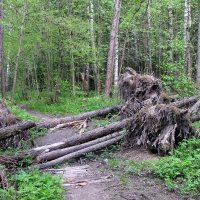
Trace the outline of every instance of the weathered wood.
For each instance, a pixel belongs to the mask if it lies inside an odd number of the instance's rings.
[[[0,140],[2,140],[16,135],[23,131],[34,127],[35,125],[35,123],[31,121],[25,121],[27,122],[23,122],[9,126],[5,127],[0,129]]]
[[[0,140],[2,140],[16,135],[20,133],[25,130],[29,129],[35,126],[35,123],[30,121],[25,121],[27,122],[23,122],[16,124],[6,127],[0,129]]]
[[[200,96],[194,96],[186,98],[185,98],[182,100],[171,103],[171,105],[173,105],[179,108],[193,104],[197,102],[199,97],[200,97]]]
[[[123,134],[116,132],[118,133],[111,134],[107,136],[93,140],[89,142],[78,145],[72,147],[61,149],[60,149],[46,153],[40,155],[35,159],[36,163],[40,163],[56,159],[57,158],[61,157],[70,153],[72,153],[79,150],[89,147],[93,145],[95,145],[99,143],[104,142],[111,139],[121,136]]]
[[[97,128],[90,131],[86,132],[82,135],[80,135],[74,136],[62,142],[56,143],[50,145],[38,147],[37,146],[36,150],[40,150],[43,149],[43,150],[47,149],[50,151],[56,150],[57,149],[61,149],[72,146],[82,144],[86,142],[94,140],[98,138],[106,136],[112,133],[117,132],[125,128],[133,119],[134,118],[127,118],[129,119],[125,119],[119,122],[115,122],[106,126]]]
[[[200,121],[200,115],[195,115],[191,117],[191,122],[193,122]]]
[[[190,108],[189,108],[188,112],[191,113],[195,113],[199,111],[200,107],[200,100],[198,101]]]
[[[66,155],[51,161],[44,163],[36,165],[33,166],[40,169],[45,169],[51,167],[55,165],[64,163],[65,162],[70,159],[79,157],[87,153],[96,151],[104,148],[108,146],[116,143],[122,139],[123,137],[124,136],[120,136],[115,138],[105,141],[107,142],[102,142],[98,144],[88,147],[72,153]]]
[[[58,125],[59,124],[69,123],[70,122],[82,120],[89,118],[103,116],[105,116],[110,113],[119,111],[121,107],[121,105],[116,105],[118,106],[109,107],[97,110],[84,113],[74,116],[64,117],[66,118],[61,118],[56,120],[52,120],[51,122],[38,123],[37,126],[37,128],[52,128]]]

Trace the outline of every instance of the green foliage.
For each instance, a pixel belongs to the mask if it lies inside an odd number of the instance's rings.
[[[45,93],[39,100],[35,97],[28,101],[23,101],[19,99],[18,98],[18,103],[22,103],[25,104],[31,109],[39,111],[43,113],[50,113],[54,115],[58,115],[73,114],[78,114],[84,112],[95,110],[104,107],[115,105],[120,101],[116,99],[108,99],[103,96],[92,96],[88,98],[83,97],[61,96],[60,98],[60,102],[55,104],[49,104],[47,98],[45,98]]]
[[[29,128],[29,133],[31,137],[31,139],[33,139],[43,136],[47,133],[48,129],[44,128],[39,130],[34,128],[30,129]]]
[[[40,120],[35,117],[29,115],[25,110],[21,109],[16,105],[12,104],[12,103],[7,101],[6,103],[10,110],[13,114],[15,116],[22,120],[30,120],[34,122],[38,122],[36,121]]]
[[[187,96],[194,95],[196,91],[196,88],[195,83],[184,74],[182,66],[172,64],[168,64],[161,68],[161,69],[166,72],[162,75],[161,74],[161,78],[164,88],[168,91],[173,91],[181,96]]]
[[[62,182],[60,177],[53,176],[48,173],[42,173],[37,170],[34,170],[29,172],[21,171],[16,175],[12,177],[11,181],[15,184],[16,188],[12,187],[11,187],[7,190],[0,190],[0,199],[4,200],[18,200],[16,199],[25,200],[63,200],[63,193],[64,191],[62,187]]]
[[[167,186],[171,188],[172,189],[178,187],[179,187],[182,192],[185,193],[189,194],[194,195],[200,192],[200,139],[193,138],[189,140],[186,140],[180,144],[180,146],[173,152],[172,152],[170,156],[163,158],[155,164],[155,165],[153,169],[154,173],[165,180]]]

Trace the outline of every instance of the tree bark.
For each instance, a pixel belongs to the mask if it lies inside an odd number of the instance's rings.
[[[51,167],[57,164],[61,164],[65,162],[70,159],[79,157],[87,153],[92,152],[103,149],[104,148],[111,145],[116,143],[120,141],[123,137],[124,136],[120,136],[115,138],[105,141],[107,142],[102,142],[97,144],[83,149],[66,155],[51,161],[44,163],[33,166],[40,169],[43,169]]]
[[[36,163],[40,163],[56,159],[57,158],[61,157],[70,153],[72,153],[85,148],[95,145],[99,143],[104,142],[111,139],[121,136],[123,134],[116,132],[118,133],[111,134],[107,136],[94,140],[81,144],[72,147],[61,149],[60,149],[53,151],[45,153],[42,154],[35,158],[36,162]]]
[[[198,86],[200,87],[200,7],[199,9],[199,14],[198,29],[198,43],[197,58],[197,76],[196,81]]]
[[[26,121],[28,122],[24,122],[20,123],[5,127],[6,128],[1,128],[0,131],[0,140],[2,140],[8,138],[12,136],[14,136],[25,130],[29,129],[35,126],[35,123],[34,123],[30,121]]]
[[[116,39],[118,31],[119,23],[120,14],[121,0],[115,0],[115,5],[113,19],[112,23],[112,27],[110,36],[110,40],[108,56],[107,67],[105,90],[105,95],[108,97],[112,96],[111,95],[112,89],[113,75],[113,71],[115,63],[115,55]]]
[[[182,99],[184,100],[174,102],[172,103],[171,104],[179,108],[193,104],[197,102],[199,97],[200,96],[193,96],[191,97]]]
[[[27,0],[24,0],[23,5],[23,11],[21,25],[21,29],[19,39],[19,44],[17,56],[16,61],[14,72],[13,84],[12,88],[11,97],[11,101],[13,101],[14,97],[15,90],[17,78],[17,75],[19,63],[20,56],[22,43],[24,33],[25,21],[26,14],[27,10]]]
[[[191,20],[191,15],[190,0],[185,0],[185,4],[184,21],[184,38],[185,54],[185,69],[187,74],[189,78],[191,78],[192,70],[191,52],[190,51],[190,36]]]
[[[200,107],[200,100],[198,101],[188,110],[190,114],[191,113],[195,113],[199,111]]]
[[[105,116],[110,113],[119,111],[121,107],[120,105],[117,106],[109,107],[98,110],[88,112],[84,113],[74,116],[67,117],[55,120],[54,120],[51,122],[38,123],[37,126],[37,128],[52,128],[58,125],[59,124],[68,123],[74,121],[84,120],[85,119],[94,117]]]
[[[0,65],[1,81],[1,90],[2,98],[4,99],[6,98],[5,91],[5,87],[4,72],[4,68],[3,63],[4,65],[3,58],[3,35],[4,31],[3,24],[4,15],[3,4],[3,0],[0,0],[0,24],[1,22],[0,27]]]
[[[173,19],[173,10],[172,6],[169,6],[168,10],[169,16],[169,34],[170,32],[169,44],[170,48],[169,53],[170,62],[173,62],[174,61],[173,54],[173,45],[174,33],[173,24],[174,26]]]

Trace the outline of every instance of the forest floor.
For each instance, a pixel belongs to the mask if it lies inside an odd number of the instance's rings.
[[[65,198],[67,200],[116,200],[177,200],[188,199],[192,200],[192,198],[183,197],[177,192],[171,191],[166,187],[162,181],[154,177],[153,175],[146,173],[135,174],[129,175],[122,170],[117,168],[111,168],[108,163],[108,157],[100,155],[94,156],[87,155],[83,158],[77,159],[67,163],[47,170],[53,174],[58,175],[62,175],[63,179],[63,184],[66,189]],[[126,160],[132,160],[136,162],[147,161],[153,161],[159,158],[157,156],[141,149],[133,149],[135,150],[123,151],[118,151],[113,154],[111,159],[116,159],[126,163]],[[52,133],[48,133],[41,137],[37,138],[34,142],[35,146],[40,146],[58,142],[75,135],[78,131],[76,129],[64,128]],[[48,121],[52,119],[51,116],[42,114],[38,112],[27,110],[30,115],[37,117],[42,121]]]

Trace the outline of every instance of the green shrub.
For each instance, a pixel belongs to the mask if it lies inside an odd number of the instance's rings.
[[[19,200],[17,199],[24,200],[63,200],[63,193],[64,191],[62,187],[62,182],[60,177],[54,176],[48,173],[42,173],[37,170],[34,170],[29,172],[21,171],[16,175],[11,178],[12,181],[16,188],[11,187],[7,190],[0,190],[0,199],[4,200]]]
[[[183,193],[190,194],[194,195],[200,192],[200,139],[195,138],[191,138],[193,139],[186,140],[180,144],[180,146],[173,152],[172,152],[170,156],[166,157],[163,158],[156,163],[153,169],[154,173],[165,180],[166,185],[170,187],[171,188],[180,188],[181,192]]]

